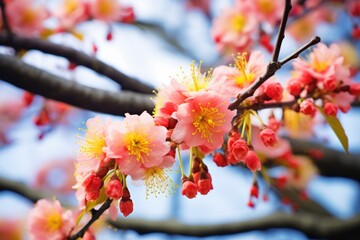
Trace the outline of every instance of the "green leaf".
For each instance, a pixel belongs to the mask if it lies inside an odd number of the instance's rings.
[[[330,116],[326,115],[322,107],[318,107],[319,111],[321,112],[325,119],[332,129],[338,138],[347,154],[349,154],[349,147],[348,138],[342,125],[340,122],[337,117]]]

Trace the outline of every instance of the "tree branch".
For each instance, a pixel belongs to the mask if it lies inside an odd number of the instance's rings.
[[[217,236],[243,233],[253,231],[283,228],[293,229],[303,232],[306,236],[316,238],[331,238],[342,237],[343,240],[346,237],[360,234],[360,214],[354,217],[346,220],[329,217],[319,216],[315,214],[305,213],[297,214],[275,213],[274,214],[256,219],[232,223],[208,225],[190,225],[184,224],[174,221],[153,221],[134,219],[123,219],[116,221],[108,220],[109,224],[118,229],[126,230],[130,229],[142,235],[152,233],[162,233],[170,235],[177,235],[198,237]]]
[[[52,197],[50,196],[44,192],[32,189],[24,184],[19,182],[0,177],[0,192],[3,191],[10,191],[18,194],[29,200],[34,203],[36,203],[39,199],[43,198]]]
[[[360,154],[349,154],[326,147],[319,143],[306,141],[297,139],[288,138],[291,144],[293,152],[296,154],[311,155],[311,151],[315,150],[322,153],[319,158],[314,159],[314,164],[319,168],[320,174],[324,176],[337,177],[343,177],[352,179],[360,182]]]
[[[0,79],[1,79],[13,85],[36,94],[55,100],[57,100],[74,106],[93,111],[118,115],[123,115],[126,113],[139,114],[145,110],[151,113],[154,107],[154,105],[150,99],[150,95],[124,91],[118,93],[106,91],[82,85],[72,81],[64,79],[55,75],[46,72],[25,63],[15,57],[0,54]]]
[[[149,94],[153,93],[154,88],[147,85],[135,79],[129,77],[124,74],[113,67],[101,61],[82,52],[76,50],[69,47],[54,43],[44,40],[34,38],[30,38],[13,35],[10,40],[5,33],[0,33],[0,45],[8,46],[13,48],[16,50],[30,50],[34,49],[49,54],[63,57],[74,63],[88,68],[93,70],[98,73],[103,75],[120,84],[123,90],[130,90],[136,92]]]
[[[94,222],[109,208],[113,200],[109,198],[107,198],[107,199],[104,203],[98,210],[92,209],[91,214],[92,212],[92,216],[88,223],[80,230],[75,234],[69,237],[68,240],[76,240],[83,237],[85,233]]]

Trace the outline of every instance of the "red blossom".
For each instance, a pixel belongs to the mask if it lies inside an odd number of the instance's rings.
[[[306,115],[312,116],[313,117],[316,113],[317,110],[314,104],[312,99],[307,99],[303,101],[300,105],[300,112]]]
[[[238,139],[232,144],[231,149],[231,153],[234,157],[237,163],[238,162],[243,161],[245,158],[249,150],[247,145],[246,141],[242,139]]]
[[[121,182],[117,179],[111,179],[106,188],[106,195],[111,198],[114,199],[120,199],[122,197],[123,193],[123,186]]]
[[[260,136],[261,140],[266,147],[273,146],[278,142],[278,140],[275,133],[272,129],[268,128],[264,128],[260,133]]]
[[[290,81],[289,82],[287,86],[287,89],[291,95],[295,96],[295,97],[300,95],[300,94],[302,90],[302,86],[300,81],[296,79],[294,79]]]
[[[213,157],[213,160],[218,167],[224,167],[228,165],[229,165],[229,161],[228,160],[224,155],[224,154],[217,152],[219,153],[215,153]]]
[[[121,199],[119,206],[120,208],[120,212],[124,215],[122,216],[126,217],[132,213],[133,211],[133,203],[131,199],[126,199],[128,200]]]
[[[195,198],[197,194],[198,188],[196,184],[188,179],[189,178],[183,177],[182,184],[182,194],[190,199]]]
[[[248,168],[253,172],[261,170],[261,162],[259,158],[256,153],[252,150],[249,150],[247,154],[245,160],[245,162]]]
[[[355,95],[360,95],[360,83],[354,83],[350,85],[350,91],[349,89],[350,94]]]
[[[272,99],[276,101],[280,101],[282,98],[283,89],[280,83],[276,82],[274,83],[269,83],[265,88],[265,92],[266,96],[267,96]]]
[[[92,172],[91,174],[86,177],[82,184],[82,185],[87,193],[92,192],[99,191],[100,188],[102,184],[102,179],[96,174]]]
[[[337,115],[338,109],[337,105],[333,103],[329,102],[328,102],[324,104],[324,110],[325,114],[329,116],[333,116],[335,117]]]

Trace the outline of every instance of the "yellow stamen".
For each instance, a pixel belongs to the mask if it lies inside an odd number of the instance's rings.
[[[191,74],[190,72],[190,78],[183,73],[183,79],[182,83],[187,87],[189,92],[196,92],[206,88],[208,85],[210,81],[213,76],[212,73],[212,69],[211,69],[207,72],[203,74],[201,72],[201,68],[202,62],[201,60],[199,64],[197,67],[193,61],[190,65]]]
[[[239,53],[236,57],[235,59],[234,57],[235,67],[239,70],[240,74],[234,78],[236,84],[240,87],[245,87],[243,86],[249,84],[254,81],[255,77],[255,74],[251,72],[247,72],[246,69],[247,63],[248,65],[246,58],[247,53],[243,53],[241,54]]]
[[[46,223],[46,228],[51,232],[57,231],[61,226],[62,224],[62,218],[59,212],[53,212],[47,216]]]
[[[146,170],[145,177],[146,193],[146,197],[147,199],[150,194],[154,194],[156,198],[158,194],[164,194],[168,196],[179,186],[173,182],[167,173],[168,169],[164,169],[156,167],[154,167]]]
[[[200,133],[202,138],[207,138],[209,142],[213,141],[212,137],[213,133],[219,132],[220,130],[215,128],[222,125],[224,121],[223,119],[225,115],[225,114],[219,112],[217,107],[210,107],[210,103],[209,102],[207,106],[201,106],[200,104],[200,111],[196,113],[194,109],[193,111],[194,115],[194,119],[193,124],[196,129],[192,134],[195,135],[196,133]]]
[[[25,10],[22,16],[21,22],[24,24],[31,24],[34,20],[36,16],[35,12],[30,8]]]
[[[233,31],[238,32],[242,32],[245,26],[246,22],[246,20],[244,16],[239,14],[237,15],[235,15],[231,20],[231,29],[232,27]]]
[[[319,61],[314,53],[313,57],[314,56],[312,65],[317,72],[322,72],[328,68],[329,64],[327,61]]]
[[[136,156],[137,161],[142,162],[146,161],[150,151],[149,147],[150,147],[149,137],[146,135],[142,133],[132,131],[134,132],[132,132],[127,133],[124,137],[124,139],[125,145],[130,154]]]

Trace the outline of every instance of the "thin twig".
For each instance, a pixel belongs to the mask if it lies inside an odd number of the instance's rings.
[[[312,40],[300,48],[298,50],[287,57],[280,61],[280,65],[282,66],[291,60],[296,58],[304,51],[310,47],[314,45],[315,45],[321,41],[320,37],[319,36],[315,36]]]
[[[292,9],[291,0],[285,0],[285,6],[279,29],[275,47],[273,54],[272,60],[273,62],[277,62],[279,57],[279,55],[281,48],[282,42],[285,36],[285,31],[286,25],[291,9]]]
[[[76,240],[83,237],[85,233],[94,222],[109,208],[113,200],[109,198],[108,198],[101,207],[97,210],[93,209],[91,212],[92,216],[90,220],[88,221],[86,225],[76,233],[68,238],[68,240]]]

